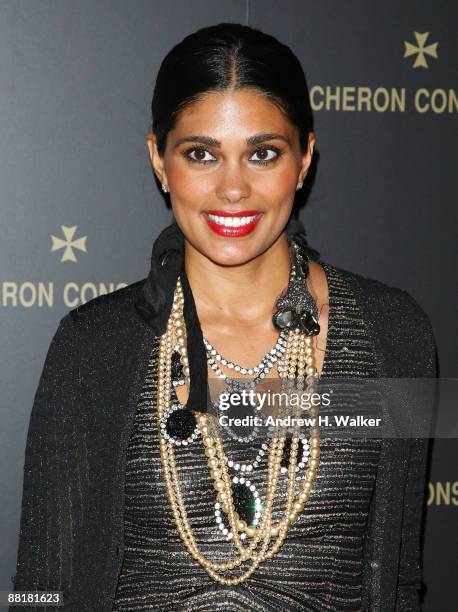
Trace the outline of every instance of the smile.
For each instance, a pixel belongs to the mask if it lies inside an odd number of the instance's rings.
[[[216,233],[228,237],[238,237],[250,234],[256,227],[262,214],[257,211],[250,210],[231,213],[224,211],[210,211],[203,214],[210,229]]]

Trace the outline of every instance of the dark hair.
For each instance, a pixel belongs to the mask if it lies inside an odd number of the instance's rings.
[[[166,145],[167,134],[174,126],[180,111],[187,105],[198,100],[207,93],[232,89],[252,88],[262,93],[283,112],[290,122],[298,128],[301,151],[306,151],[309,132],[313,130],[313,119],[305,74],[298,59],[288,46],[262,31],[237,23],[222,23],[202,28],[187,36],[166,55],[159,69],[152,101],[152,130],[157,136],[158,152],[163,155]]]

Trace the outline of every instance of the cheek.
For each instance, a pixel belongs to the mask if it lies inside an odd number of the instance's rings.
[[[297,183],[298,172],[295,164],[285,160],[285,163],[281,163],[278,167],[253,173],[250,179],[253,193],[272,206],[283,206],[286,202],[290,202],[294,195],[295,190]]]
[[[283,173],[276,176],[267,176],[267,172],[265,177],[261,177],[256,186],[257,200],[262,201],[262,205],[269,217],[269,224],[280,225],[286,223],[291,213],[294,201],[295,188],[297,184],[297,180],[294,174],[290,173]]]
[[[192,208],[198,208],[203,201],[203,197],[214,191],[214,179],[208,176],[203,173],[199,173],[180,165],[176,164],[171,166],[167,171],[168,180],[173,187],[174,198],[178,204]]]

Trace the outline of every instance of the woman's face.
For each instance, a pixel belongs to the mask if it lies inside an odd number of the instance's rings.
[[[169,188],[173,213],[190,246],[218,265],[241,265],[263,253],[273,245],[282,233],[291,214],[297,183],[303,180],[311,162],[315,139],[312,132],[309,136],[308,148],[305,154],[300,150],[298,131],[276,106],[255,90],[244,89],[236,91],[208,94],[182,111],[173,130],[168,133],[166,149],[162,158],[158,155],[154,134],[148,134],[148,145],[153,166],[159,180]]]

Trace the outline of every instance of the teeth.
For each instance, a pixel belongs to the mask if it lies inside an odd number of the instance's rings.
[[[214,222],[220,225],[227,227],[240,227],[252,222],[256,219],[256,215],[254,216],[238,217],[225,217],[208,214],[208,217]]]

